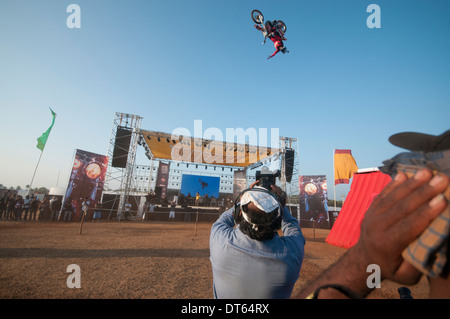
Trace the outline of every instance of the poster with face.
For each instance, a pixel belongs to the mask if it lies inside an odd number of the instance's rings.
[[[300,223],[301,227],[308,227],[329,228],[330,226],[327,201],[328,200],[327,191],[327,181],[325,175],[313,175],[307,176],[300,176],[299,183],[300,195],[299,193],[300,207]]]
[[[72,167],[68,185],[64,199],[64,205],[69,202],[72,202],[73,214],[73,220],[78,220],[81,216],[81,208],[82,204],[86,199],[89,203],[89,209],[94,208],[96,204],[100,201],[103,189],[108,162],[108,156],[106,156],[77,149]]]

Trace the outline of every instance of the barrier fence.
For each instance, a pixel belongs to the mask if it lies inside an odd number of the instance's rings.
[[[215,222],[223,212],[230,208],[222,207],[176,207],[174,216],[170,215],[171,208],[155,206],[154,211],[136,210],[131,209],[128,211],[123,211],[121,216],[117,214],[117,210],[112,208],[90,209],[85,217],[81,214],[74,218],[75,214],[73,212],[69,221],[66,218],[64,210],[59,211],[55,220],[63,222],[64,221],[77,222],[90,221],[94,220],[94,211],[100,211],[99,220],[128,221],[163,221],[196,222],[195,232],[197,235],[197,224],[200,222]],[[334,212],[330,210],[329,215],[328,227],[319,226],[317,221],[310,219],[298,219],[299,223],[302,228],[313,228],[313,238],[316,239],[316,228],[325,229],[331,229],[335,221]],[[51,212],[45,213],[39,209],[34,219],[31,219],[31,213],[28,220],[45,221],[52,221]],[[291,209],[291,214],[297,219],[297,213],[296,209]],[[21,220],[27,220],[25,214],[21,215]],[[13,218],[2,218],[5,219],[15,219]]]

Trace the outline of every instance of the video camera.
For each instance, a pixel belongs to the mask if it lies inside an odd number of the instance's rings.
[[[270,171],[267,167],[263,167],[260,171],[256,171],[256,180],[259,180],[258,186],[264,187],[265,188],[270,191],[272,191],[271,186],[276,184],[276,177],[280,177],[281,176],[281,172],[282,171],[278,170],[274,172]]]

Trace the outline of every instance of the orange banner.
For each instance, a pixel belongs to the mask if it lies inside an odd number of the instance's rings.
[[[358,169],[356,162],[351,153],[351,150],[340,150],[336,149],[334,156],[334,173],[335,185],[342,183],[349,184],[349,180]]]

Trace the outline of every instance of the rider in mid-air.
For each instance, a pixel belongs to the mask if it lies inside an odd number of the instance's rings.
[[[267,37],[273,41],[276,50],[275,50],[273,54],[268,57],[268,59],[272,58],[273,57],[279,52],[285,53],[288,52],[286,47],[284,47],[284,45],[283,40],[287,40],[281,30],[277,30],[276,26],[278,21],[274,20],[272,21],[268,21],[265,23],[265,27],[267,31]],[[258,25],[254,25],[256,26],[254,27],[260,31],[264,32],[264,29]]]

